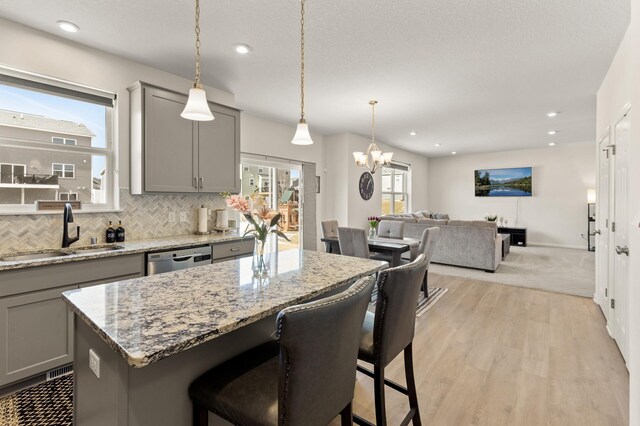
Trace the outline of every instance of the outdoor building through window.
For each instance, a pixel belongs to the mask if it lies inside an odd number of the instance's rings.
[[[410,208],[409,204],[408,183],[410,170],[407,165],[397,163],[393,163],[382,167],[382,215],[393,214],[398,214],[407,213]]]
[[[115,193],[113,182],[114,159],[113,124],[115,94],[41,76],[0,67],[0,212],[34,212],[38,201],[53,200],[81,200],[83,210],[108,209],[114,207]]]

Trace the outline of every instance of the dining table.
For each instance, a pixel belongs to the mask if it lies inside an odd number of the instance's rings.
[[[410,238],[371,237],[368,240],[369,251],[379,253],[390,258],[390,266],[395,267],[400,265],[402,260],[402,255],[406,252],[416,254],[420,241],[418,239]],[[338,237],[322,237],[321,241],[326,243],[326,253],[340,254],[339,242]]]

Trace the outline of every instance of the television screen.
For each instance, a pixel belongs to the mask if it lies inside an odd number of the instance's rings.
[[[475,170],[475,196],[481,196],[497,197],[502,196],[532,196],[532,167],[523,167],[521,168],[491,169]]]

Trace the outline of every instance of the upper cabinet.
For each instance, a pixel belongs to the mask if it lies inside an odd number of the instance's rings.
[[[180,115],[187,101],[186,95],[138,82],[130,88],[131,126],[131,193],[137,194],[162,192],[169,193],[200,193],[240,192],[240,110],[209,102],[209,106],[215,118],[213,121],[196,122],[184,119]]]

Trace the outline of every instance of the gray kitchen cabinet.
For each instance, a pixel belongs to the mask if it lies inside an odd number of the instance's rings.
[[[64,263],[13,270],[0,271],[0,323],[0,373],[0,387],[37,375],[69,363],[73,361],[73,315],[68,309],[61,296],[62,292],[82,287],[144,276],[144,254],[133,254],[97,259]]]
[[[183,119],[180,115],[187,101],[187,95],[139,82],[129,88],[131,106],[131,194],[164,192],[171,193],[214,193],[226,191],[233,192],[240,192],[240,110],[209,102],[209,106],[215,118],[213,121],[199,122]]]
[[[233,241],[222,243],[212,245],[212,256],[213,260],[212,263],[217,263],[249,256],[253,255],[254,243],[254,238],[249,239],[245,239],[237,241]]]
[[[0,367],[0,386],[24,379],[68,363],[72,362],[73,346],[73,314],[68,311],[66,303],[61,299],[61,292],[75,288],[76,287],[66,287],[60,289],[41,291],[0,299],[0,315],[3,319],[0,328],[0,351],[3,355]]]

